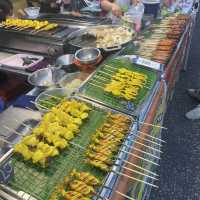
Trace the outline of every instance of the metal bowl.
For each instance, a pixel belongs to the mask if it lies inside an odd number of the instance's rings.
[[[46,109],[41,106],[40,105],[41,100],[45,99],[50,98],[50,96],[64,96],[67,98],[68,97],[71,95],[71,91],[67,90],[69,89],[63,88],[51,88],[53,89],[49,89],[43,92],[37,97],[35,101],[35,105],[38,110],[42,112],[47,112],[51,109]],[[47,95],[51,95],[49,96]]]
[[[66,69],[64,70],[69,73],[73,73],[77,71],[78,70],[74,65],[74,54],[65,54],[67,55],[63,55],[57,58],[56,62],[56,66],[58,66],[62,68],[62,69]]]
[[[29,83],[34,86],[39,87],[43,89],[45,89],[49,87],[53,87],[58,84],[59,80],[65,75],[65,72],[62,70],[51,67],[50,68],[46,68],[42,69],[36,71],[30,75],[29,74],[28,81]]]
[[[88,47],[90,48],[83,48],[77,51],[76,51],[75,55],[75,59],[82,64],[92,64],[96,63],[101,55],[101,51],[97,48],[92,48]]]

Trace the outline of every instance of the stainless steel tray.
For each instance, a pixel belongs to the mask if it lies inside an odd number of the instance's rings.
[[[37,198],[34,194],[33,197],[31,193],[27,194],[25,190],[24,192],[22,187],[20,191],[14,189],[16,188],[12,188],[6,185],[1,185],[0,188],[1,189],[8,194],[15,198],[22,199],[24,195],[25,196],[26,196],[28,200],[30,199]],[[125,139],[123,144],[120,150],[119,150],[118,159],[117,157],[116,162],[118,164],[119,164],[119,160],[117,160],[123,158],[121,157],[125,158],[128,157],[126,156],[128,155],[121,150],[127,147],[123,145],[127,143],[127,142],[130,143],[130,141],[133,142],[133,138],[132,131],[134,125],[136,128],[135,121],[132,117],[128,116],[131,119],[132,123],[130,126],[130,135],[128,134],[126,139]],[[83,100],[78,97],[72,97],[72,99],[75,99],[80,101],[84,101],[84,102],[89,104],[93,107],[104,111],[107,112],[119,113],[119,112],[110,108],[108,108],[102,105],[97,104],[94,102],[89,101],[87,100]],[[111,171],[105,178],[104,183],[99,191],[100,193],[103,192],[103,188],[112,188],[111,184],[113,184],[113,178],[112,178],[114,174]],[[22,124],[22,128],[21,128],[16,130],[17,131],[24,134],[29,134],[30,132],[31,131],[26,128],[23,128],[24,127]],[[13,140],[17,142],[21,139],[13,133],[14,134],[10,136],[15,138]],[[30,125],[32,127],[33,127],[38,124],[38,121],[37,121],[32,122],[31,120]],[[113,168],[116,172],[116,170],[120,172],[121,168],[120,166],[116,167],[115,165]],[[10,154],[9,158],[11,158],[12,160],[13,150]],[[2,162],[6,161],[3,158],[2,157]],[[104,193],[100,194],[103,195],[103,194]],[[96,199],[95,196],[94,199]],[[1,196],[1,192],[0,194]],[[22,194],[23,192],[23,196]]]
[[[155,93],[156,88],[160,79],[160,75],[158,71],[142,66],[136,65],[138,64],[133,64],[129,61],[131,66],[132,65],[138,66],[142,69],[146,70],[146,71],[155,73],[156,78],[155,79],[151,87],[144,97],[143,101],[141,101],[136,107],[133,102],[122,100],[121,101],[121,105],[116,106],[116,104],[115,102],[115,106],[111,99],[109,103],[104,100],[100,99],[97,97],[91,95],[87,95],[86,93],[88,90],[87,91],[88,83],[99,73],[101,73],[101,70],[106,66],[107,62],[105,62],[82,83],[79,89],[76,94],[78,96],[82,98],[82,99],[86,99],[96,103],[107,107],[125,114],[130,115],[136,117],[138,117],[139,114],[147,100],[149,96],[150,96]],[[104,99],[107,98],[106,94],[107,93],[103,92],[102,93]],[[120,58],[120,59],[128,61],[128,58]],[[112,97],[116,101],[118,99],[113,96]],[[111,98],[111,96],[110,94],[109,98]],[[120,101],[117,102],[120,103]],[[123,107],[123,108],[121,107],[122,105]],[[98,89],[97,87],[97,89],[96,92]]]

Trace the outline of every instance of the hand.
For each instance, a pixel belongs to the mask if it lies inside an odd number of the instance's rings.
[[[121,9],[117,4],[113,3],[112,8],[112,13],[114,16],[118,16],[116,17],[122,16],[122,10]]]
[[[135,6],[141,2],[141,0],[132,0],[132,4]]]

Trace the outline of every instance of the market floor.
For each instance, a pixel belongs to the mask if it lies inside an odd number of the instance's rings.
[[[192,47],[190,54],[187,72],[182,72],[179,81],[176,86],[175,93],[173,99],[168,106],[168,108],[164,124],[169,129],[163,132],[163,138],[168,143],[164,145],[162,149],[164,153],[162,155],[161,165],[158,172],[160,175],[160,179],[158,183],[159,189],[157,190],[152,189],[150,200],[200,200],[200,120],[196,121],[189,121],[184,117],[185,113],[198,104],[198,102],[187,95],[186,88],[200,88],[200,16],[198,16],[197,24],[193,36]]]

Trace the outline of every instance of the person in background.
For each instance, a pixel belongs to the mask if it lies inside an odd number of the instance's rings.
[[[40,12],[43,13],[59,13],[60,11],[60,5],[61,3],[59,1],[55,0],[40,0]]]
[[[199,120],[200,118],[200,104],[197,105],[197,106],[185,114],[186,118],[192,120]],[[195,99],[200,103],[200,89],[188,89],[188,94]]]
[[[142,1],[144,5],[144,14],[151,15],[153,15],[154,18],[156,18],[160,10],[160,0],[142,0]]]
[[[31,6],[35,4],[36,3],[40,5],[40,12],[43,13],[59,13],[62,9],[63,6],[64,11],[75,11],[77,12],[86,5],[84,2],[84,0],[26,0],[28,1],[28,5]]]
[[[11,1],[9,0],[0,0],[0,22],[4,21],[5,19],[6,21],[6,18],[13,15],[13,6]],[[0,73],[0,85],[1,83],[1,82],[5,81],[7,76],[5,73],[1,72]]]
[[[0,0],[0,22],[4,21],[8,16],[12,16],[13,14],[13,6],[11,1],[9,0]]]
[[[123,12],[127,12],[126,11],[131,4],[134,4],[135,5],[141,1],[139,0],[100,0],[100,4],[103,11],[103,15],[106,15],[111,13],[115,16],[118,17],[122,16]]]

